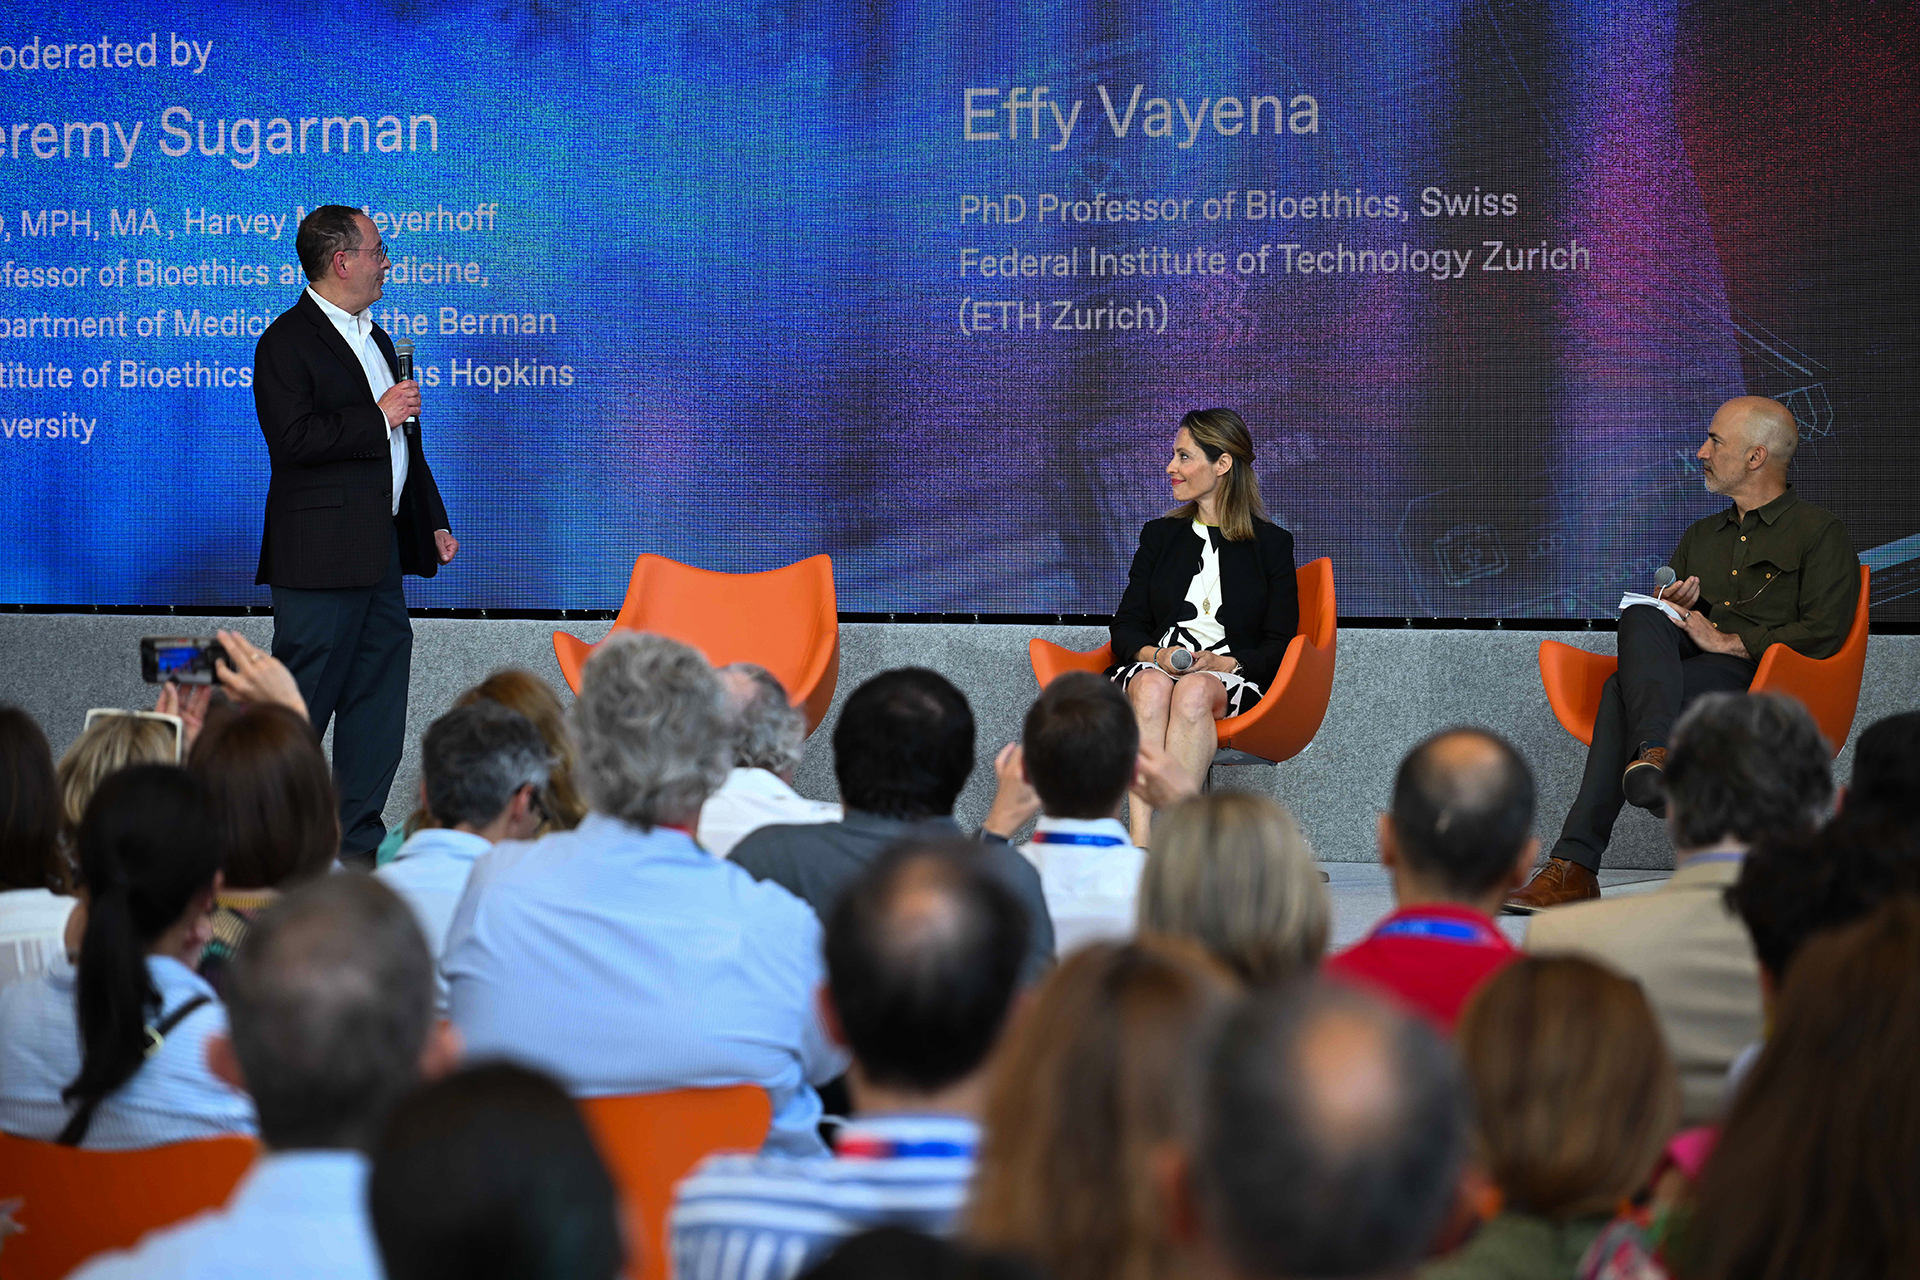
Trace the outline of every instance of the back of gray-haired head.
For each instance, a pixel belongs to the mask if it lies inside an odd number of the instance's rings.
[[[369,876],[334,875],[298,887],[272,905],[252,925],[235,958],[225,994],[233,1046],[255,1105],[263,1141],[273,1149],[369,1148],[390,1106],[415,1085],[434,1010],[433,959],[412,910],[379,880]]]
[[[1764,836],[1808,829],[1821,823],[1834,795],[1830,750],[1812,716],[1798,700],[1784,695],[1733,693],[1704,694],[1691,705],[1676,724],[1664,775],[1673,841],[1679,849],[1699,849],[1729,840],[1751,845]]]
[[[422,738],[422,772],[429,811],[441,825],[483,827],[497,818],[523,786],[545,787],[553,762],[540,732],[524,716],[498,703],[484,700],[452,710],[432,723]]]
[[[731,735],[722,687],[714,671],[697,651],[681,642],[649,633],[615,632],[602,643],[587,663],[572,714],[579,751],[579,774],[583,791],[593,809],[648,830],[661,823],[693,820],[707,797],[723,782],[732,764]]]
[[[1204,1086],[1194,1176],[1208,1230],[1243,1277],[1369,1277],[1411,1268],[1421,1257],[1451,1204],[1467,1144],[1467,1101],[1454,1054],[1429,1027],[1358,992],[1318,979],[1250,995],[1229,1019],[1216,1045]]]
[[[741,662],[722,667],[719,673],[727,691],[733,726],[733,766],[741,768],[759,768],[778,775],[786,775],[799,765],[806,733],[805,713],[792,705],[781,682],[761,665]]]

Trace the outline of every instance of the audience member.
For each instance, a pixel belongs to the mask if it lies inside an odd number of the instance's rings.
[[[221,1209],[146,1236],[133,1250],[100,1257],[77,1273],[75,1280],[164,1280],[219,1276],[229,1280],[379,1280],[382,1273],[368,1214],[368,1155],[392,1107],[420,1083],[449,1071],[458,1053],[457,1037],[433,1021],[431,957],[410,911],[398,897],[367,875],[338,875],[301,885],[261,913],[233,961],[228,991],[230,1030],[206,1046],[214,1070],[253,1096],[265,1149]]]
[[[1120,688],[1096,672],[1066,672],[1048,684],[1026,715],[1016,765],[1037,796],[1043,810],[1030,842],[1019,850],[1037,868],[1054,931],[1057,952],[1063,956],[1087,941],[1128,938],[1134,931],[1139,884],[1146,854],[1135,846],[1115,815],[1137,773],[1140,732],[1132,708]]]
[[[1590,954],[1640,982],[1658,1014],[1682,1081],[1684,1120],[1691,1125],[1713,1121],[1720,1113],[1728,1069],[1741,1050],[1759,1036],[1761,1007],[1758,968],[1752,943],[1723,891],[1738,878],[1747,849],[1763,836],[1810,829],[1820,821],[1833,795],[1828,748],[1810,715],[1798,701],[1781,695],[1716,693],[1697,699],[1676,723],[1665,773],[1668,831],[1675,847],[1676,871],[1653,893],[1559,907],[1533,916],[1526,944],[1535,953],[1570,951]]]
[[[77,899],[71,895],[71,872],[61,841],[61,809],[52,756],[44,734],[31,716],[16,707],[0,705],[0,986],[63,963],[68,953],[67,930]]]
[[[1455,728],[1428,737],[1404,758],[1394,780],[1391,810],[1378,818],[1379,859],[1391,874],[1395,907],[1365,938],[1327,961],[1329,975],[1375,989],[1427,1018],[1450,1034],[1468,997],[1488,977],[1520,954],[1493,921],[1509,891],[1526,882],[1540,847],[1532,833],[1535,805],[1534,779],[1526,762],[1504,738],[1480,729]]]
[[[449,926],[475,862],[499,841],[531,839],[542,818],[541,796],[551,764],[546,743],[532,722],[501,704],[482,700],[446,713],[430,726],[421,739],[422,785],[433,824],[410,836],[392,861],[374,873],[396,891],[414,911],[437,962],[443,952]]]
[[[1400,1014],[1361,991],[1316,979],[1253,995],[1231,1019],[1212,1058],[1189,1156],[1167,1162],[1162,1181],[1180,1251],[1181,1274],[1203,1280],[1383,1278],[1410,1274],[1452,1203],[1467,1142],[1465,1097],[1454,1056],[1425,1021]]]
[[[1038,1274],[1017,1259],[1004,1255],[973,1250],[950,1240],[903,1228],[884,1227],[863,1233],[844,1242],[804,1275],[805,1280],[1040,1280]],[[685,1276],[682,1280],[708,1280],[705,1276]]]
[[[824,919],[848,884],[888,846],[907,836],[936,837],[958,834],[951,812],[974,766],[975,724],[965,696],[942,676],[925,668],[909,667],[883,672],[864,683],[847,698],[833,735],[836,777],[847,812],[839,823],[767,825],[739,841],[731,859],[760,880],[771,880],[803,899]],[[1028,977],[1035,977],[1052,962],[1054,939],[1038,872],[1007,843],[1012,829],[983,832],[980,852],[989,867],[1020,898],[1031,916]]]
[[[1911,711],[1882,718],[1863,731],[1856,739],[1852,774],[1845,801],[1846,808],[1857,813],[1874,813],[1885,819],[1913,827],[1920,824],[1920,711]]]
[[[733,663],[717,671],[728,698],[732,736],[732,768],[723,784],[702,806],[698,831],[699,843],[716,856],[726,857],[743,837],[767,825],[838,822],[843,816],[839,805],[809,800],[799,795],[790,784],[801,759],[806,732],[805,711],[792,706],[780,681],[764,668],[750,663]]]
[[[1250,985],[1271,984],[1314,969],[1324,953],[1330,926],[1330,905],[1311,851],[1290,812],[1265,796],[1240,792],[1216,792],[1187,800],[1160,814],[1141,878],[1138,925],[1142,933],[1193,939]]]
[[[1542,1280],[1573,1280],[1579,1263],[1618,1207],[1643,1189],[1679,1119],[1679,1084],[1653,1012],[1636,983],[1582,957],[1527,957],[1505,967],[1482,984],[1460,1019],[1458,1041],[1474,1111],[1478,1164],[1499,1195],[1501,1208],[1460,1251],[1421,1270],[1422,1280],[1479,1280],[1483,1277],[1538,1277]]]
[[[1698,1186],[1693,1221],[1669,1256],[1685,1261],[1680,1271],[1691,1280],[1798,1280],[1803,1277],[1887,1277],[1920,1275],[1920,1174],[1913,1155],[1920,1144],[1920,993],[1920,901],[1903,894],[1851,925],[1810,938],[1795,956],[1784,981],[1766,1046],[1736,1098]]]
[[[958,839],[904,842],[881,856],[843,893],[826,924],[827,987],[824,1012],[829,1029],[853,1054],[848,1076],[855,1118],[839,1130],[834,1162],[730,1155],[709,1158],[680,1186],[672,1219],[674,1273],[687,1278],[707,1274],[720,1255],[741,1252],[777,1260],[768,1280],[786,1280],[845,1237],[879,1225],[901,1225],[946,1235],[963,1203],[973,1171],[986,1063],[1007,1018],[1026,953],[1027,913],[1010,891],[983,866],[976,847]]]
[[[612,1280],[621,1270],[624,1252],[618,1196],[575,1103],[548,1077],[518,1066],[495,1062],[460,1071],[418,1090],[395,1106],[374,1149],[368,1191],[372,1225],[388,1280]]]
[[[838,1077],[846,1062],[820,1024],[814,996],[823,978],[819,922],[810,910],[777,885],[760,884],[733,863],[709,856],[690,836],[702,803],[728,772],[729,744],[720,683],[697,651],[656,635],[618,632],[589,658],[574,710],[582,784],[593,810],[575,831],[551,833],[532,843],[499,844],[476,864],[448,932],[443,966],[454,1020],[475,1054],[511,1057],[548,1071],[579,1097],[655,1091],[688,1086],[752,1082],[769,1090],[774,1114],[768,1149],[800,1156],[824,1152],[816,1128],[821,1108],[813,1086]]]
[[[56,771],[64,829],[70,838],[77,828],[93,794],[106,777],[128,766],[145,763],[181,764],[182,729],[177,716],[156,713],[118,712],[95,720],[69,747],[60,759]]]
[[[497,704],[517,713],[533,724],[545,744],[550,764],[546,783],[540,790],[538,807],[542,816],[534,834],[575,829],[587,811],[574,781],[576,751],[563,706],[551,686],[528,670],[504,667],[455,698],[450,711],[484,703]],[[391,829],[374,854],[376,867],[383,867],[393,860],[406,840],[435,824],[423,794],[415,810],[398,827]]]
[[[78,961],[0,988],[0,1129],[29,1138],[104,1149],[144,1147],[226,1133],[252,1133],[253,1105],[209,1071],[205,1046],[225,1027],[226,1015],[210,987],[190,968],[207,938],[207,918],[218,884],[222,848],[204,784],[173,765],[134,765],[104,779],[83,815],[77,842],[86,902]]]
[[[1161,1280],[1174,1275],[1169,1236],[1152,1191],[1152,1167],[1158,1151],[1178,1134],[1213,1029],[1232,1003],[1235,983],[1191,943],[1163,939],[1089,945],[1068,956],[1020,1013],[991,1069],[982,1149],[965,1231],[978,1244],[1023,1255],[1054,1280]]]
[[[198,969],[217,991],[224,991],[225,973],[253,918],[286,889],[328,873],[339,850],[338,805],[329,765],[306,715],[279,704],[262,703],[213,717],[196,739],[187,766],[209,789],[225,855],[223,883],[210,919],[211,935]]]

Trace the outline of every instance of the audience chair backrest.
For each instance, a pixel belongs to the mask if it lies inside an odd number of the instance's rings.
[[[706,1155],[725,1150],[755,1151],[763,1144],[771,1123],[771,1102],[766,1092],[755,1085],[581,1099],[581,1108],[626,1207],[630,1223],[642,1236],[633,1242],[628,1274],[641,1280],[666,1280],[669,1273],[667,1258],[667,1218],[675,1185]]]
[[[0,1280],[57,1280],[99,1252],[129,1247],[150,1231],[224,1203],[260,1150],[252,1138],[224,1137],[128,1151],[84,1150],[0,1134],[0,1202],[19,1197],[25,1201],[13,1219],[26,1230],[0,1242]]]

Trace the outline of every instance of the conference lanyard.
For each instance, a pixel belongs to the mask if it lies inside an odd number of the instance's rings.
[[[1037,830],[1033,836],[1033,843],[1055,844],[1100,847],[1111,847],[1123,845],[1127,842],[1121,836],[1055,831]]]
[[[1419,938],[1487,949],[1509,949],[1506,939],[1490,926],[1459,918],[1425,915],[1407,915],[1383,924],[1373,932],[1375,938],[1398,937]]]

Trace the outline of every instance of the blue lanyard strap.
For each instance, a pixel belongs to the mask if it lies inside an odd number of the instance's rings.
[[[1099,847],[1111,847],[1123,845],[1126,841],[1119,836],[1039,830],[1033,834],[1033,843],[1043,843]]]
[[[1504,940],[1496,937],[1491,929],[1483,925],[1453,918],[1413,915],[1386,922],[1374,931],[1373,937],[1416,937],[1465,945],[1484,947],[1499,947]]]

